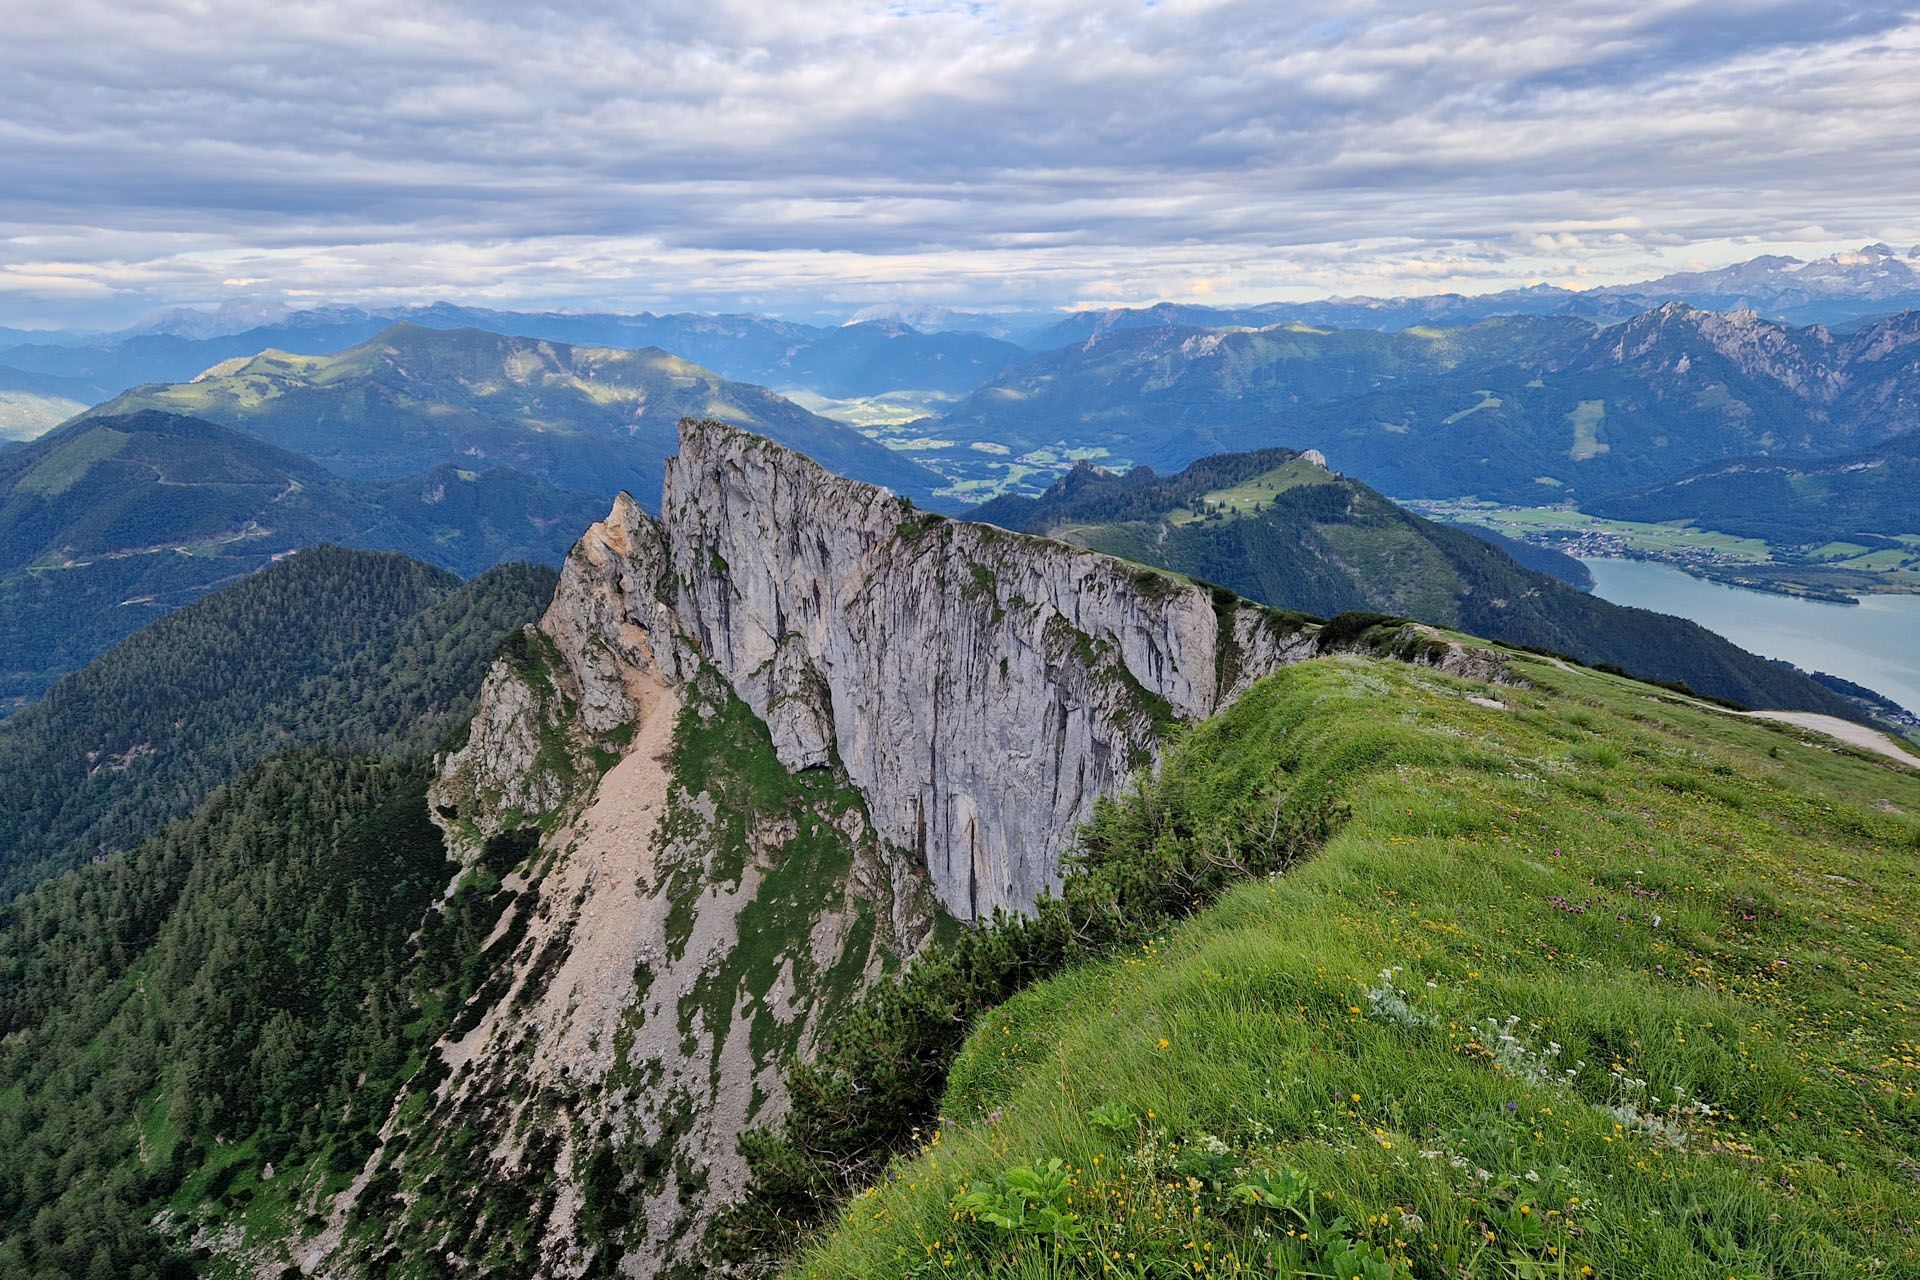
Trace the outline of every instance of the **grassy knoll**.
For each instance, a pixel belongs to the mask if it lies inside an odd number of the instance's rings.
[[[1167,517],[1168,522],[1178,527],[1202,519],[1211,513],[1233,516],[1250,515],[1265,509],[1281,494],[1301,486],[1334,483],[1336,478],[1325,468],[1298,457],[1283,465],[1255,476],[1241,483],[1207,492],[1195,506],[1173,510]]]
[[[1173,747],[1157,778],[1099,814],[1086,839],[1105,856],[1187,866],[1168,849],[1230,851],[1258,835],[1259,815],[1335,798],[1349,815],[1323,849],[1287,875],[1250,883],[1147,945],[1066,971],[980,1017],[951,1073],[939,1125],[790,1266],[797,1277],[1642,1277],[1920,1275],[1920,969],[1920,776],[1791,731],[1676,702],[1643,685],[1521,659],[1532,690],[1493,690],[1386,663],[1340,658],[1285,670]]]

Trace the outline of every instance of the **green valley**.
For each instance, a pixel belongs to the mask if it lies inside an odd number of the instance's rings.
[[[1716,526],[1690,516],[1657,522],[1594,514],[1567,505],[1518,507],[1471,499],[1409,502],[1404,505],[1431,519],[1480,529],[1570,555],[1627,556],[1664,562],[1710,580],[1787,595],[1844,602],[1862,594],[1920,592],[1920,534],[1853,533],[1818,542],[1768,540],[1821,537],[1803,521],[1796,524],[1765,514],[1743,516],[1728,510],[1715,513]],[[1589,504],[1602,511],[1639,511],[1651,516],[1680,509],[1677,505],[1655,506],[1652,494],[1598,500]],[[1779,512],[1781,506],[1749,492],[1752,512]],[[1894,516],[1884,527],[1897,528],[1907,520]]]

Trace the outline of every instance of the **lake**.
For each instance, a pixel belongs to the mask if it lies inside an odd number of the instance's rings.
[[[1629,559],[1581,558],[1593,574],[1595,595],[1612,602],[1689,618],[1758,654],[1787,661],[1804,669],[1824,671],[1870,688],[1913,710],[1920,711],[1920,595],[1869,595],[1853,606],[1798,599],[1705,581],[1663,564]]]

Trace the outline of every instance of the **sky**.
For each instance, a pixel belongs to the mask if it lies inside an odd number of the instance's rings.
[[[893,303],[1001,310],[1177,300],[1231,302],[1623,282],[1775,252],[1813,256],[1874,241],[1920,242],[1920,6],[1844,0],[1380,3],[1375,0],[1033,0],[871,3],[672,0],[578,4],[356,0],[290,5],[252,0],[0,0],[0,326],[114,327],[168,305],[462,302],[503,307],[751,310],[817,319]]]

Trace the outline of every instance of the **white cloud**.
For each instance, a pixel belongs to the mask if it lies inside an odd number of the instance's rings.
[[[612,4],[267,4],[225,0],[70,0],[57,6],[12,6],[0,70],[10,94],[0,121],[0,319],[110,317],[243,292],[352,301],[445,297],[505,304],[833,307],[901,297],[984,304],[1198,295],[1214,300],[1628,278],[1786,244],[1920,237],[1920,27],[1896,5],[1482,0],[1464,3],[1076,0],[788,4],[754,0]]]

